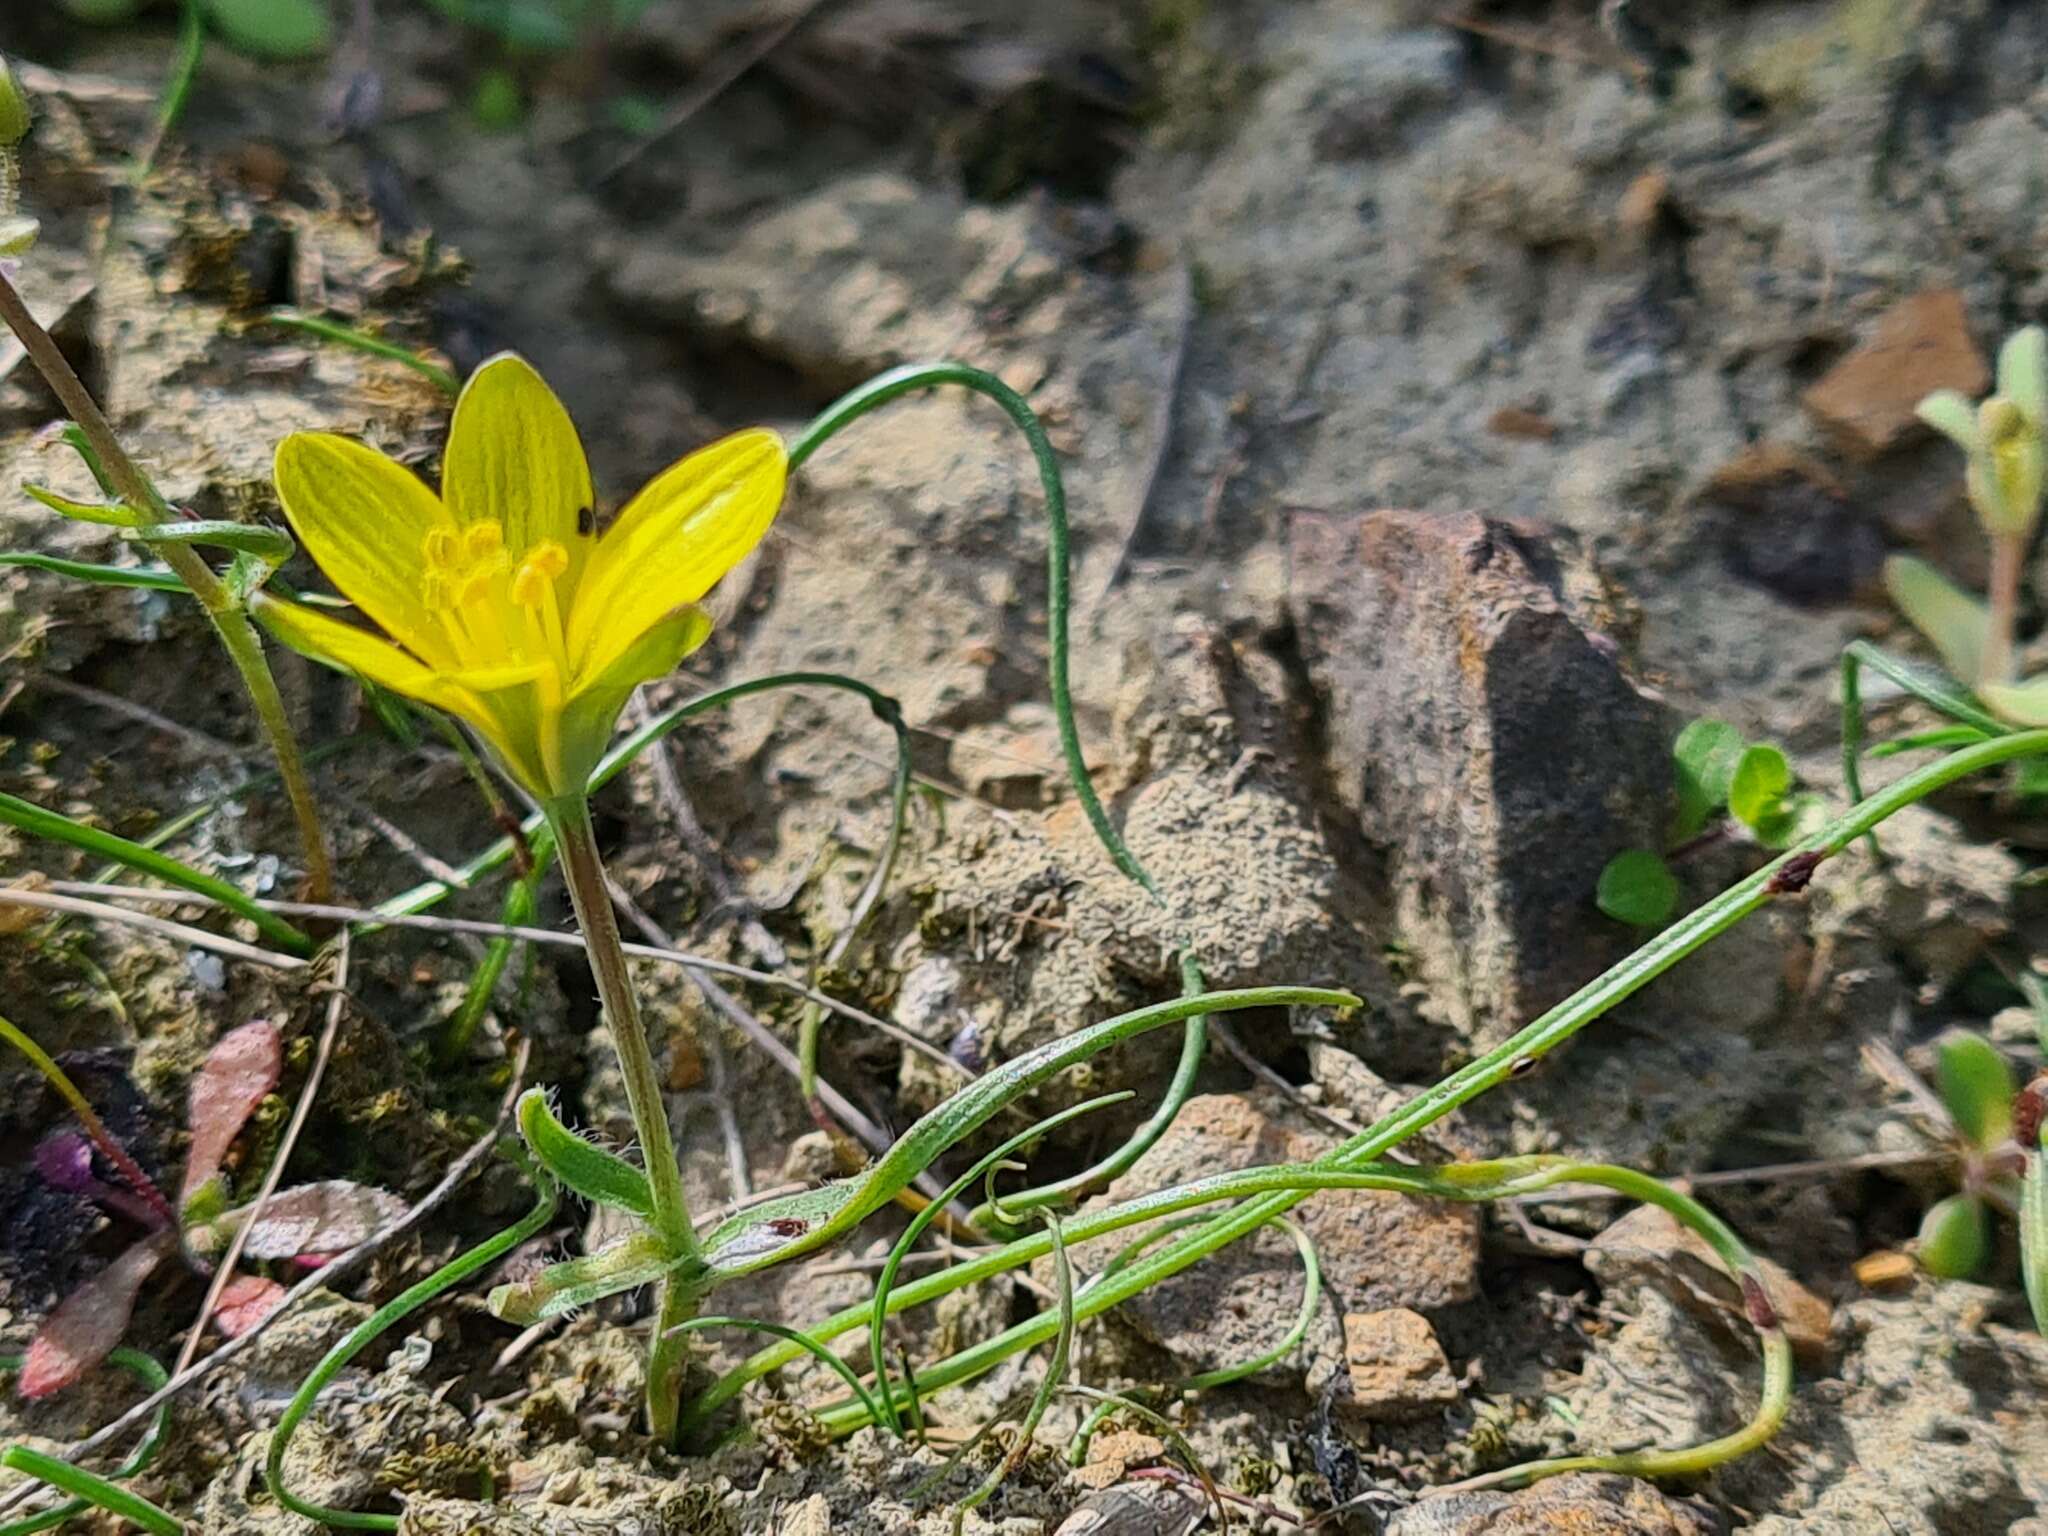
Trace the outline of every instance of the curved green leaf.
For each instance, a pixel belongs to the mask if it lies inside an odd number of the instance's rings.
[[[158,523],[143,527],[128,527],[121,530],[121,537],[147,544],[179,544],[217,547],[254,558],[273,568],[287,561],[296,551],[296,545],[289,535],[275,527],[224,520],[199,520]]]
[[[24,481],[22,490],[40,504],[71,520],[100,525],[131,529],[142,525],[144,519],[124,503],[117,500],[89,502],[66,496],[40,483]]]
[[[1937,1046],[1937,1083],[1942,1101],[1962,1134],[1978,1148],[1987,1150],[2003,1144],[2012,1133],[2012,1109],[2016,1088],[2008,1061],[1987,1039],[1971,1032],[1956,1029],[1943,1036]]]
[[[1977,684],[1990,626],[1989,609],[1982,599],[1961,589],[1928,563],[1910,555],[1894,555],[1886,560],[1882,571],[1885,588],[1906,619],[1930,642],[1953,677],[1967,687]]]
[[[653,1196],[645,1172],[569,1130],[554,1114],[543,1089],[531,1088],[521,1095],[517,1109],[519,1131],[538,1160],[568,1188],[594,1202],[649,1218],[653,1212]]]
[[[1917,1258],[1922,1268],[1938,1278],[1967,1279],[1978,1273],[1988,1259],[1990,1248],[1990,1223],[1983,1202],[1973,1195],[1956,1194],[1939,1202],[1925,1214],[1918,1239]]]

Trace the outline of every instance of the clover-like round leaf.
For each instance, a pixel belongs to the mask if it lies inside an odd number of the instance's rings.
[[[2001,1052],[1982,1036],[1962,1029],[1946,1033],[1937,1044],[1937,1083],[1941,1098],[1961,1133],[1975,1146],[1987,1150],[2003,1144],[2012,1132],[2012,1110],[2016,1089],[2011,1069]]]
[[[1597,883],[1596,902],[1602,912],[1611,918],[1638,927],[1658,927],[1668,920],[1676,904],[1679,891],[1677,880],[1662,858],[1650,849],[1632,849],[1619,854],[1604,867]]]
[[[1706,718],[1694,720],[1681,731],[1672,749],[1678,798],[1678,816],[1671,833],[1677,841],[1695,836],[1712,816],[1726,805],[1733,776],[1745,746],[1740,732],[1726,722]]]
[[[207,16],[213,28],[232,49],[259,58],[284,60],[309,58],[325,53],[331,45],[333,32],[331,13],[326,0],[207,0]]]
[[[1817,794],[1806,792],[1789,796],[1758,818],[1751,829],[1757,840],[1765,848],[1778,849],[1787,848],[1818,828],[1826,821],[1826,802]]]
[[[1923,1219],[1916,1250],[1919,1263],[1927,1272],[1939,1278],[1966,1279],[1979,1272],[1989,1257],[1991,1239],[1989,1218],[1982,1201],[1973,1195],[1959,1194],[1947,1197],[1930,1208]]]
[[[1774,745],[1754,745],[1744,750],[1731,777],[1728,796],[1729,809],[1738,820],[1753,828],[1762,820],[1778,810],[1792,783],[1792,771],[1784,753]]]

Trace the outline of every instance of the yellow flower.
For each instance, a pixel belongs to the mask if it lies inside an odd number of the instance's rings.
[[[581,793],[633,688],[668,671],[707,637],[711,620],[695,602],[757,545],[780,507],[788,459],[779,436],[757,428],[737,433],[680,460],[651,480],[597,537],[592,483],[581,443],[566,410],[529,364],[508,353],[486,362],[468,380],[454,411],[438,498],[410,471],[362,443],[328,433],[293,433],[276,450],[275,479],[284,510],[299,539],[344,596],[381,627],[388,639],[311,607],[259,593],[252,610],[277,637],[301,652],[468,721],[531,792],[550,802]]]

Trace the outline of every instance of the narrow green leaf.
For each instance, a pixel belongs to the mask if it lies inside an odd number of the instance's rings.
[[[22,1473],[129,1522],[156,1536],[183,1536],[188,1527],[160,1507],[98,1475],[23,1446],[13,1446],[0,1453],[0,1465]]]
[[[74,422],[65,422],[59,434],[60,439],[77,454],[105,498],[111,501],[119,499],[119,494],[115,488],[96,449],[83,429]]]
[[[88,502],[65,496],[36,482],[23,482],[22,490],[37,502],[71,520],[128,529],[140,526],[143,519],[130,508],[117,500],[100,502]]]
[[[1938,1278],[1966,1279],[1978,1273],[1990,1256],[1990,1222],[1984,1206],[1978,1198],[1965,1193],[1947,1197],[1929,1209],[1922,1222],[1916,1252],[1921,1267]]]
[[[1715,719],[1697,719],[1686,725],[1672,747],[1679,805],[1677,821],[1671,832],[1675,842],[1695,836],[1727,802],[1732,776],[1744,749],[1742,735],[1731,725]]]
[[[1945,1034],[1937,1044],[1937,1084],[1941,1098],[1961,1133],[1980,1149],[1988,1150],[2003,1144],[2011,1134],[2013,1101],[2016,1089],[2011,1070],[2002,1053],[1981,1035],[1956,1029]]]
[[[121,529],[121,537],[147,544],[177,544],[218,547],[259,560],[274,568],[290,558],[296,550],[295,542],[281,529],[261,524],[247,524],[225,520],[200,520],[173,522]]]
[[[236,50],[258,58],[284,60],[309,58],[326,52],[332,41],[332,19],[325,0],[207,0],[207,17],[224,42]]]
[[[294,926],[257,905],[237,887],[157,851],[8,794],[0,793],[0,821],[35,835],[64,843],[188,890],[207,895],[255,925],[265,937],[295,955],[311,954],[314,943]]]
[[[39,570],[102,586],[184,593],[187,589],[175,573],[164,567],[125,567],[68,560],[27,551],[0,551],[0,565]]]
[[[1953,677],[1967,687],[1977,684],[1990,626],[1988,607],[1980,598],[1961,589],[1928,563],[1909,555],[1894,555],[1884,562],[1883,577],[1887,591],[1903,615],[1932,645]]]
[[[1738,820],[1753,828],[1780,809],[1783,798],[1792,785],[1792,771],[1784,753],[1774,745],[1755,745],[1744,750],[1731,777],[1728,798],[1729,809]]]
[[[1866,755],[1871,759],[1880,760],[1922,750],[1948,750],[1990,739],[1987,733],[1973,726],[1957,725],[1915,733],[1870,747]],[[2031,760],[2022,767],[2033,766]]]
[[[1679,892],[1678,882],[1660,855],[1648,849],[1631,849],[1616,856],[1601,870],[1595,898],[1601,912],[1614,920],[1640,927],[1657,927],[1667,921],[1675,907]]]
[[[554,1115],[543,1089],[531,1088],[521,1096],[517,1110],[519,1130],[537,1159],[571,1190],[596,1203],[629,1211],[647,1219],[654,1212],[650,1184],[644,1172],[612,1153],[574,1134]]]

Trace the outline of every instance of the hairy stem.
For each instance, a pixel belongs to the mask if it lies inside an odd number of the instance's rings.
[[[300,834],[309,900],[328,901],[333,893],[332,870],[316,804],[296,736],[257,637],[242,607],[197,552],[190,546],[164,542],[157,551],[202,605],[239,675],[272,748]],[[106,417],[49,334],[34,317],[10,280],[0,271],[0,315],[88,441],[115,490],[132,512],[151,525],[173,520],[174,512],[123,448]]]
[[[649,1226],[672,1258],[695,1258],[700,1250],[689,1212],[665,1102],[616,921],[585,798],[577,796],[549,807],[548,816],[622,1073],[652,1197]],[[661,1283],[655,1336],[649,1355],[646,1384],[649,1430],[662,1444],[673,1442],[688,1341],[676,1328],[696,1312],[696,1295],[670,1278]]]

